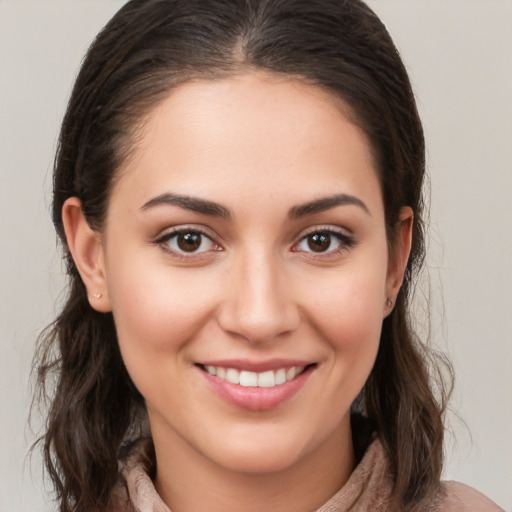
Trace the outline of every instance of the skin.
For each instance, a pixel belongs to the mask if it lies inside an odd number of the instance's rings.
[[[402,208],[393,259],[389,257],[381,189],[368,139],[349,119],[342,103],[320,89],[258,72],[214,82],[192,82],[176,88],[147,118],[135,151],[122,168],[111,196],[104,231],[93,232],[83,218],[79,200],[71,197],[62,210],[69,246],[89,293],[92,307],[100,311],[113,311],[122,355],[133,382],[145,398],[157,456],[156,488],[173,512],[248,510],[315,510],[347,481],[354,467],[349,418],[351,404],[362,388],[375,361],[383,318],[391,311],[385,300],[397,295],[410,248],[412,217],[410,208]],[[254,411],[228,403],[209,386],[197,362],[235,358],[258,363],[278,358],[303,360],[315,364],[302,388],[292,397],[271,410]],[[185,207],[153,201],[164,194],[178,194],[217,203],[230,212],[229,218],[192,211]],[[291,218],[290,209],[335,194],[347,194],[358,201]],[[177,238],[164,237],[175,227],[205,232],[199,251],[178,254]],[[311,235],[328,229],[339,233],[320,253],[311,250]]]

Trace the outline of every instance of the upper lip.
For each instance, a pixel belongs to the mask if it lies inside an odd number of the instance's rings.
[[[286,369],[293,367],[305,367],[314,363],[311,361],[295,359],[274,359],[262,361],[254,361],[242,359],[223,359],[221,360],[208,360],[196,362],[197,365],[217,367],[231,368],[243,371],[250,371],[258,373],[271,370]]]

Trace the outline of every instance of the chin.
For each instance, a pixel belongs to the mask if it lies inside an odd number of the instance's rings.
[[[260,446],[246,447],[245,449],[237,448],[225,453],[221,460],[217,460],[217,464],[232,472],[250,474],[264,474],[284,471],[297,463],[301,456],[300,451],[291,447],[282,446],[277,447],[267,442],[264,448]]]
[[[215,445],[211,443],[210,447],[216,446],[214,450],[210,450],[210,457],[212,461],[230,471],[242,473],[260,474],[284,471],[300,464],[305,461],[318,451],[323,451],[321,447],[329,443],[330,433],[324,430],[319,437],[317,432],[294,428],[289,424],[276,428],[276,425],[267,425],[257,429],[242,429],[237,432],[227,432],[222,442]]]

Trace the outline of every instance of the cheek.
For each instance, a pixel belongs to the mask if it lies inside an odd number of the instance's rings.
[[[370,266],[355,268],[332,275],[322,288],[322,292],[317,291],[311,301],[310,322],[321,336],[330,355],[327,359],[328,370],[335,384],[330,399],[335,403],[344,403],[348,408],[363,387],[373,367],[378,350],[382,326],[385,289],[385,271],[377,267],[373,273]]]
[[[322,293],[317,293],[315,299],[312,303],[316,304],[313,314],[313,320],[326,337],[337,347],[344,350],[357,350],[364,344],[379,340],[383,317],[383,309],[385,289],[385,277],[377,276],[362,272],[358,273],[354,272],[338,277],[334,276],[323,289]]]
[[[206,275],[192,274],[170,267],[164,269],[147,261],[138,264],[123,265],[118,259],[108,278],[109,292],[119,341],[123,355],[147,358],[156,355],[161,356],[164,352],[174,356],[195,334],[207,317],[213,306],[214,297],[206,291],[216,289],[209,285]]]
[[[204,276],[194,275],[168,267],[163,269],[161,265],[153,265],[147,261],[138,261],[135,265],[133,259],[125,264],[122,258],[118,258],[108,280],[109,291],[118,340],[123,360],[129,374],[136,387],[149,404],[162,400],[164,404],[173,404],[177,411],[181,408],[181,398],[191,391],[185,371],[190,365],[187,348],[192,345],[213,307],[214,294],[206,292],[217,289],[204,280]]]

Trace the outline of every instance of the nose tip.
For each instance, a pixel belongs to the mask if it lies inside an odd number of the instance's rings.
[[[286,311],[275,312],[271,315],[262,311],[261,314],[254,314],[240,313],[237,318],[226,330],[243,338],[252,344],[262,344],[269,342],[282,335],[293,331],[293,321],[290,321],[292,316]]]
[[[271,264],[250,267],[246,264],[243,271],[231,275],[219,316],[219,323],[224,331],[241,337],[253,344],[261,344],[271,341],[280,336],[295,330],[300,322],[299,312],[286,281],[285,274],[281,272]]]

